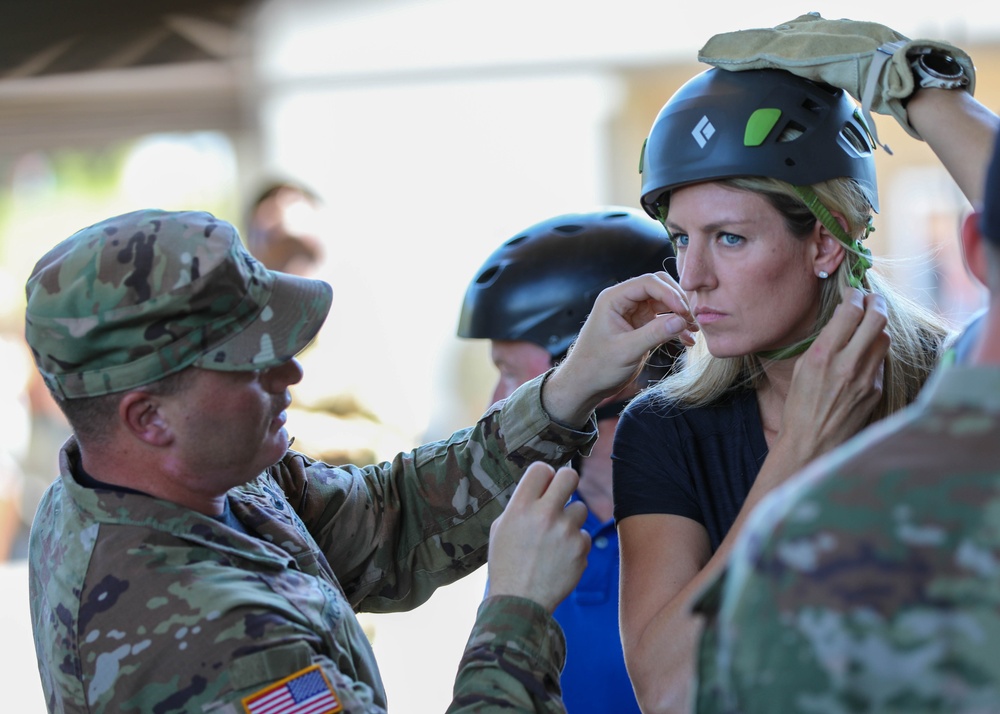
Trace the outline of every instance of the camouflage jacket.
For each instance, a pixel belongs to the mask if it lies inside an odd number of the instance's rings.
[[[228,505],[247,533],[199,513],[148,496],[82,487],[71,476],[79,446],[71,439],[60,454],[61,477],[45,494],[32,527],[29,561],[32,624],[43,689],[51,712],[254,712],[254,698],[271,690],[300,694],[308,680],[332,690],[331,708],[316,711],[384,712],[385,694],[369,643],[353,611],[399,611],[421,605],[437,587],[455,580],[485,563],[491,522],[500,514],[522,469],[537,459],[560,465],[596,439],[596,431],[576,432],[552,423],[541,408],[539,377],[487,413],[476,426],[382,464],[363,468],[331,466],[292,451],[252,482],[229,492]],[[516,598],[491,598],[483,604],[457,679],[454,712],[503,711],[560,711],[559,676],[566,650],[558,625],[538,605]]]
[[[937,370],[914,405],[862,432],[765,498],[752,513],[732,550],[725,575],[707,589],[696,606],[707,617],[698,659],[697,712],[1000,712],[1000,659],[996,652],[1000,634],[1000,370],[996,368],[955,366]]]

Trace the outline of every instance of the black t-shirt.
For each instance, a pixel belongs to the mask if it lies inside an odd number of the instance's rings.
[[[617,523],[631,515],[656,513],[678,515],[690,518],[706,527],[714,553],[733,524],[768,452],[754,390],[742,389],[730,393],[713,405],[693,408],[682,408],[646,393],[633,400],[621,416],[614,438],[613,467],[614,515]]]

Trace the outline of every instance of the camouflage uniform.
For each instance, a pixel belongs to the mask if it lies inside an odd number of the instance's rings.
[[[521,470],[536,459],[561,464],[594,434],[564,430],[546,419],[540,403],[540,378],[472,428],[378,466],[336,468],[291,451],[252,483],[233,489],[228,496],[231,512],[254,536],[188,509],[143,495],[84,488],[72,478],[80,454],[74,440],[61,453],[61,477],[45,495],[33,526],[30,562],[31,607],[37,655],[50,712],[241,712],[240,699],[315,662],[320,664],[346,712],[384,712],[385,695],[372,651],[352,610],[383,612],[413,609],[439,588],[485,563],[491,522],[499,515]],[[494,597],[483,604],[461,666],[452,711],[562,711],[558,682],[566,650],[558,624],[538,605],[518,598]]]
[[[698,712],[1000,712],[1000,660],[995,653],[1000,631],[1000,369],[956,366],[936,372],[915,405],[873,426],[770,495],[754,511],[732,552],[727,573],[704,592],[695,608],[706,614],[707,622],[699,653]]]

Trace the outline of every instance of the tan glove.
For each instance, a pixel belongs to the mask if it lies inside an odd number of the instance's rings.
[[[962,66],[969,81],[966,89],[973,94],[975,83],[974,65],[966,52],[948,43],[927,39],[912,40],[883,25],[846,19],[828,20],[815,13],[808,13],[776,27],[738,31],[714,35],[699,52],[699,61],[721,68],[734,71],[765,68],[783,69],[804,78],[829,84],[845,90],[861,104],[865,119],[876,142],[878,137],[870,112],[892,115],[911,136],[922,138],[909,124],[904,101],[917,87],[906,55],[920,48],[934,48],[950,55]]]

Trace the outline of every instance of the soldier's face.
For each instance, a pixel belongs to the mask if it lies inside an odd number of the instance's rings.
[[[220,493],[253,479],[264,469],[281,458],[288,446],[288,435],[285,429],[286,410],[291,400],[288,388],[302,379],[302,369],[296,360],[289,361],[267,370],[227,372],[199,369],[190,387],[179,396],[181,401],[173,410],[171,425],[176,436],[176,454],[188,471],[203,473],[205,488],[218,488]]]

